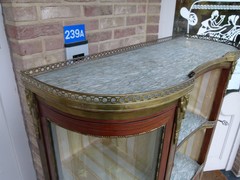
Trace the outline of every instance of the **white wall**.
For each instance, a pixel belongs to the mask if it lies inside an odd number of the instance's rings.
[[[4,28],[3,21],[1,3],[0,6],[0,180],[32,180],[36,179],[35,170],[34,172],[33,164],[27,137],[24,126],[22,113],[19,100],[19,97],[16,84],[11,61],[10,56],[9,49]]]
[[[233,89],[237,90],[235,89],[240,89],[240,59],[238,59],[238,63],[237,64],[234,72],[232,76],[230,81],[229,82],[227,90],[228,89]]]
[[[162,0],[161,5],[160,16],[159,29],[158,38],[162,38],[172,36],[173,28],[174,19],[175,13],[176,0]]]

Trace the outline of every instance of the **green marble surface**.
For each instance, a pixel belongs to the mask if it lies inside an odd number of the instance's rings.
[[[190,134],[195,130],[201,126],[202,124],[206,122],[206,119],[201,116],[190,112],[186,112],[185,117],[182,121],[182,122],[181,126],[178,140],[178,144],[179,144]]]
[[[181,152],[177,152],[175,155],[174,164],[172,171],[171,177],[170,180],[191,180],[192,178],[196,173],[200,166],[200,165],[189,157],[185,155],[180,153]]]
[[[127,94],[159,90],[180,84],[188,79],[187,74],[193,70],[193,69],[202,64],[220,57],[231,51],[236,51],[236,48],[228,45],[204,40],[190,39],[183,37],[171,40],[150,46],[134,50],[116,55],[103,58],[97,60],[89,61],[74,65],[61,69],[35,76],[39,80],[50,85],[76,92],[100,94]]]

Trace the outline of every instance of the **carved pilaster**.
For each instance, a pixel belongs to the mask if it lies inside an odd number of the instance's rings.
[[[189,100],[189,96],[191,95],[188,94],[180,98],[179,103],[177,110],[176,123],[176,131],[175,136],[174,143],[177,143],[178,139],[181,126],[182,120],[183,118],[184,120],[185,114]]]
[[[37,104],[37,102],[34,92],[33,94],[30,90],[26,89],[25,90],[27,101],[31,115],[32,115],[34,127],[35,129],[37,139],[38,138],[40,138],[40,121],[39,112]]]

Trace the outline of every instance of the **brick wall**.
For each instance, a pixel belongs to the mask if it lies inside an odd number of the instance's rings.
[[[240,177],[240,146],[238,150],[238,151],[233,164],[232,171],[237,177]]]
[[[19,72],[22,70],[38,66],[65,60],[65,54],[63,46],[63,26],[74,24],[85,24],[90,54],[130,45],[150,40],[157,39],[160,8],[161,0],[0,0],[2,4],[6,30],[7,34],[17,81],[21,98],[24,113],[26,130],[29,137],[29,142],[32,152],[34,164],[37,173],[38,179],[44,179],[44,175],[40,158],[38,145],[34,130],[34,126],[27,105],[24,92],[24,88],[21,82]]]

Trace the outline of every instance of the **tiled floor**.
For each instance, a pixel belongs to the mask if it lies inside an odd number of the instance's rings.
[[[217,170],[213,171],[211,171],[203,172],[202,178],[200,179],[205,180],[227,180],[227,179],[221,171]]]
[[[236,177],[231,171],[221,171],[226,177],[228,180],[240,180],[240,177]]]
[[[202,180],[240,180],[240,177],[236,177],[231,171],[226,171],[220,170],[222,171],[216,170],[214,171],[208,171],[203,173]]]

